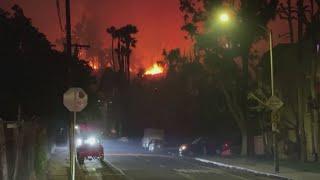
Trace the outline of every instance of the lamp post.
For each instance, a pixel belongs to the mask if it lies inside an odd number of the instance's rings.
[[[278,112],[279,111],[275,110],[272,109],[271,115],[271,119],[273,135],[273,140],[274,160],[274,170],[277,174],[279,171],[279,162],[278,153],[277,130],[277,121],[276,117],[279,117]],[[262,26],[258,26],[259,28],[268,33],[269,46],[270,58],[270,69],[271,97],[275,97],[274,94],[274,78],[273,59],[273,46],[272,31]],[[230,21],[230,17],[228,13],[221,13],[219,16],[219,21],[223,23],[227,23]]]
[[[277,120],[273,118],[277,117],[277,112],[274,110],[272,110],[271,115],[271,119],[273,135],[273,141],[274,159],[274,170],[277,174],[279,171],[279,161],[278,150],[277,133]],[[273,49],[272,35],[272,31],[269,31],[269,43],[270,61],[270,71],[271,89],[271,97],[275,97],[274,94],[274,81],[273,62],[273,53],[272,49]],[[272,115],[275,114],[276,114],[276,116]]]

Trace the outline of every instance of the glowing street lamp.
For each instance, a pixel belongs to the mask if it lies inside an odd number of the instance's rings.
[[[269,34],[269,43],[270,61],[270,70],[271,88],[271,92],[272,96],[270,97],[274,97],[274,81],[273,62],[273,50],[272,31],[260,25],[258,27],[264,31]],[[278,150],[278,145],[276,136],[276,132],[274,132],[273,135],[273,145],[275,150],[274,155],[274,169],[277,174],[279,171],[279,167]],[[219,15],[219,21],[223,23],[230,21],[230,17],[228,13],[224,12]],[[272,127],[276,127],[275,121],[274,123],[273,117],[271,120],[272,122]],[[276,131],[276,128],[271,130]]]
[[[223,13],[219,15],[219,20],[224,23],[228,22],[230,19],[229,14],[225,13]]]

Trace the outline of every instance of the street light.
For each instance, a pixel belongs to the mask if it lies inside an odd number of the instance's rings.
[[[273,44],[272,35],[272,31],[260,25],[258,27],[264,31],[269,34],[269,43],[270,61],[270,71],[271,89],[271,97],[274,97],[274,81],[273,62]],[[274,131],[273,135],[273,139],[274,157],[274,171],[278,173],[279,171],[279,167],[278,150],[278,146],[276,133],[276,128],[274,130],[274,127],[276,127],[276,124],[274,121],[273,116],[271,116],[272,128],[273,126],[272,130]],[[223,23],[229,22],[230,20],[230,16],[228,13],[224,12],[219,15],[219,21]],[[272,114],[277,112],[272,111]]]
[[[221,13],[219,16],[219,20],[224,23],[228,22],[230,19],[229,14],[225,13]]]

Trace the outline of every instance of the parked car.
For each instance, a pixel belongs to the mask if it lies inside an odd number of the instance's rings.
[[[164,144],[163,140],[155,139],[154,139],[149,143],[148,150],[151,152],[157,152],[161,151],[164,145]]]
[[[231,155],[231,149],[230,144],[232,144],[228,141],[220,141],[209,138],[203,137],[199,137],[195,139],[190,143],[187,143],[180,145],[179,150],[179,155],[181,156],[185,156],[204,155],[220,155],[224,156]]]
[[[156,129],[148,128],[144,130],[144,135],[142,139],[142,147],[146,149],[147,150],[149,150],[149,146],[151,141],[154,140],[163,140],[164,138],[164,130],[160,129]]]

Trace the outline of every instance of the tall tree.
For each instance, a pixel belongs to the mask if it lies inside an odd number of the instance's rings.
[[[27,116],[37,115],[46,120],[50,120],[53,116],[63,112],[61,104],[61,97],[68,85],[66,81],[68,67],[72,66],[74,77],[74,84],[88,90],[88,87],[94,83],[94,78],[91,74],[91,70],[86,62],[75,59],[69,62],[65,61],[65,55],[61,52],[53,50],[50,43],[47,39],[45,35],[38,31],[38,29],[32,25],[31,20],[24,15],[23,11],[19,6],[15,5],[12,9],[12,14],[0,9],[0,18],[1,24],[0,43],[0,81],[2,84],[0,91],[0,105],[1,109],[0,114],[5,118],[15,118],[15,112],[19,103]]]
[[[242,99],[238,101],[234,101],[230,97],[230,92],[226,90],[224,94],[230,104],[228,105],[229,109],[233,114],[236,121],[241,131],[242,137],[242,154],[247,155],[248,150],[247,145],[248,139],[247,104],[248,82],[249,77],[248,68],[248,63],[250,55],[250,49],[255,42],[265,36],[266,34],[265,28],[268,22],[275,17],[278,0],[273,0],[269,1],[265,0],[252,1],[246,0],[233,1],[211,0],[202,0],[198,1],[194,0],[180,0],[180,9],[184,14],[184,18],[186,25],[190,23],[192,24],[194,28],[184,28],[192,37],[199,28],[203,32],[196,35],[196,47],[208,55],[215,51],[216,56],[226,55],[221,45],[224,39],[232,45],[232,50],[234,53],[232,58],[241,57],[242,61]],[[234,23],[237,27],[232,30],[224,31],[229,33],[219,32],[219,27],[213,25],[218,25],[217,21],[211,20],[216,16],[212,16],[212,14],[220,13],[221,9],[227,9],[231,12]]]
[[[114,62],[115,65],[116,63],[119,67],[118,71],[121,75],[125,79],[129,81],[130,79],[130,57],[132,52],[132,48],[135,48],[137,42],[136,37],[132,36],[139,32],[138,31],[137,27],[133,25],[129,24],[128,25],[118,28],[118,29],[113,26],[107,29],[107,31],[112,37],[112,47],[114,39],[117,39],[117,47],[116,49],[112,48],[112,53],[114,50],[117,54],[117,63]]]
[[[108,27],[106,31],[108,31],[106,32],[110,34],[112,39],[111,40],[111,50],[112,62],[113,70],[116,71],[116,69],[117,71],[116,66],[117,68],[114,56],[114,41],[116,37],[116,32],[115,34],[116,28],[113,26],[112,25],[109,29]]]
[[[290,43],[294,43],[294,39],[293,22],[295,20],[297,20],[296,13],[297,12],[295,8],[294,8],[292,4],[292,0],[287,0],[286,5],[283,4],[285,3],[280,3],[279,5],[278,12],[281,19],[285,19],[288,23],[289,32],[290,42]]]
[[[130,56],[132,51],[131,48],[135,48],[136,46],[137,40],[131,35],[133,35],[139,32],[136,26],[129,24],[122,28],[121,27],[123,34],[122,42],[124,45],[124,50],[123,54],[124,58],[126,73],[126,77],[129,82],[130,80]]]

